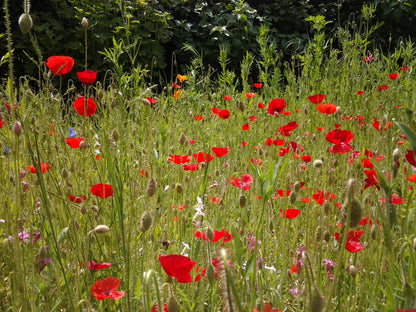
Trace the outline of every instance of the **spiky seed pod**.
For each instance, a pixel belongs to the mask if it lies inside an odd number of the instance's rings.
[[[313,165],[314,168],[321,168],[323,165],[323,161],[319,159],[315,159],[317,160],[314,160]]]
[[[168,311],[171,312],[178,312],[180,311],[180,307],[179,303],[176,298],[172,293],[169,297],[168,302]]]
[[[180,136],[179,141],[180,145],[184,145],[185,144],[187,140],[186,141],[186,136],[182,133]]]
[[[109,231],[109,227],[105,225],[97,225],[94,229],[93,231],[97,234],[103,234]]]
[[[176,190],[178,194],[182,194],[183,192],[183,188],[181,184],[179,183],[177,183],[175,189],[176,187]]]
[[[112,132],[112,138],[114,141],[118,141],[118,140],[120,136],[118,129],[114,129]]]
[[[31,16],[28,14],[23,13],[23,14],[20,15],[18,23],[21,30],[23,34],[25,34],[29,33],[33,26],[33,22]]]
[[[393,152],[393,161],[395,161],[395,162],[400,160],[402,156],[402,153],[400,148],[396,148]]]
[[[19,121],[15,121],[15,122],[12,128],[12,132],[17,136],[19,137],[21,135],[23,130],[20,122]]]
[[[313,286],[312,292],[310,296],[310,303],[309,301],[310,311],[313,312],[319,312],[323,311],[324,305],[324,303],[321,295],[319,291],[316,286]]]
[[[246,206],[247,200],[246,196],[245,195],[241,195],[239,198],[239,204],[241,208],[244,208]]]
[[[209,263],[207,267],[207,272],[206,270],[208,280],[210,284],[213,284],[215,280],[215,269],[213,265],[211,264],[213,263]]]
[[[142,232],[145,232],[149,230],[152,224],[152,215],[147,211],[146,211],[142,214],[141,219],[140,227]]]
[[[355,279],[355,278],[357,274],[357,270],[355,266],[354,265],[350,265],[348,268],[348,272],[350,273],[351,277]]]
[[[363,212],[363,209],[360,201],[355,197],[353,198],[352,199],[350,205],[350,222],[349,226],[352,227],[354,227],[358,225],[358,224],[361,220]]]
[[[86,17],[83,17],[81,23],[83,29],[87,29],[88,27],[88,21]]]
[[[147,193],[148,197],[152,197],[156,192],[156,183],[153,178],[149,179],[147,187]]]

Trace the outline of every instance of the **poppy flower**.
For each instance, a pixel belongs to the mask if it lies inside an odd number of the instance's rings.
[[[180,83],[182,83],[188,80],[188,79],[186,75],[182,75],[178,74],[177,76],[177,80],[178,79]]]
[[[11,111],[11,107],[10,103],[6,103],[5,106],[8,111]],[[17,110],[17,104],[13,104],[13,110]]]
[[[347,130],[335,129],[327,133],[325,137],[328,142],[335,144],[335,145],[331,147],[329,151],[332,153],[337,153],[341,154],[353,151],[353,148],[347,143],[349,143],[354,139],[354,135],[351,131]]]
[[[91,291],[92,295],[98,300],[103,300],[107,298],[113,299],[116,300],[121,298],[125,295],[124,291],[116,291],[120,285],[120,280],[114,277],[107,277],[103,281],[99,280],[92,286]]]
[[[254,83],[253,86],[257,89],[261,88],[263,85],[262,83]]]
[[[91,70],[87,70],[82,72],[77,72],[77,75],[79,79],[83,84],[90,85],[94,84],[96,80],[97,74],[98,73]]]
[[[359,95],[365,94],[364,93],[364,91],[363,90],[359,90],[359,92],[358,90],[356,94]]]
[[[403,67],[401,67],[402,72],[403,71],[406,71],[411,69],[411,67],[407,66]]]
[[[299,125],[295,122],[297,121],[293,121],[279,128],[279,133],[282,135],[287,137],[291,135],[291,131],[295,130]]]
[[[292,208],[284,210],[285,209],[280,209],[281,214],[279,215],[282,217],[289,219],[293,219],[297,217],[300,213],[300,210],[298,209],[290,209]]]
[[[281,310],[276,308],[277,309],[272,309],[272,307],[270,303],[265,302],[264,307],[265,308],[261,311],[257,310],[257,309],[255,306],[253,312],[281,312]]]
[[[243,131],[246,131],[250,129],[250,127],[248,123],[247,123],[243,125],[242,128]]]
[[[53,74],[58,76],[67,74],[71,71],[74,64],[74,59],[70,57],[66,56],[52,56],[47,59],[46,64],[49,69]]]
[[[218,147],[213,147],[212,150],[215,155],[219,158],[227,155],[230,149],[229,147],[222,148]]]
[[[319,110],[318,111],[324,114],[332,114],[336,112],[337,108],[337,106],[333,104],[329,104],[330,103],[326,104],[319,104],[315,107]]]
[[[399,74],[397,73],[391,73],[390,75],[389,73],[389,78],[392,80],[394,80],[398,78],[399,76]]]
[[[175,90],[173,96],[175,100],[178,100],[183,93],[183,91],[178,89],[179,90]]]
[[[72,202],[79,204],[81,203],[87,199],[87,196],[83,195],[76,196],[72,195],[68,195],[68,199]]]
[[[367,177],[368,178],[363,181],[367,184],[364,186],[364,190],[372,186],[375,186],[379,191],[380,189],[379,182],[375,168],[371,170],[364,170],[364,173]]]
[[[222,198],[213,196],[210,196],[209,198],[212,203],[215,204],[219,204],[221,202]]]
[[[312,199],[316,201],[318,204],[323,205],[325,200],[331,201],[330,202],[336,198],[336,195],[329,192],[325,192],[321,190],[317,191],[319,192],[313,194],[312,197]]]
[[[407,152],[405,156],[406,159],[408,163],[412,165],[414,167],[416,167],[416,162],[414,154],[414,151],[412,150],[407,150]]]
[[[93,99],[89,97],[87,101],[84,97],[79,97],[75,100],[74,105],[74,107],[79,115],[88,117],[94,115],[96,111],[97,107],[97,106]]]
[[[214,235],[212,243],[213,242],[217,242],[221,240],[223,240],[223,242],[227,242],[233,239],[233,235],[229,233],[225,230],[224,229],[221,231],[217,231],[215,230],[213,231]],[[194,234],[196,238],[201,238],[205,241],[211,241],[207,238],[206,233],[199,231],[195,231]]]
[[[163,312],[161,311],[160,311],[158,307],[158,303],[155,303],[152,308],[151,312]],[[164,304],[163,311],[164,312],[169,312],[167,304]]]
[[[42,161],[41,166],[41,172],[44,173],[50,169],[50,165],[47,163],[43,163]],[[36,173],[36,168],[33,166],[27,166],[27,169],[32,173]]]
[[[228,101],[232,100],[232,97],[230,96],[224,96],[224,98],[223,96],[224,100]]]
[[[322,103],[324,99],[327,96],[323,94],[316,94],[318,95],[313,95],[308,97],[309,101],[314,104],[318,104]]]
[[[361,160],[361,167],[370,169],[374,168],[374,165],[369,158],[365,158]]]
[[[230,116],[230,112],[226,109],[222,109],[224,110],[220,110],[218,114],[218,116],[224,120],[227,120]]]
[[[89,261],[89,265],[88,266],[89,270],[101,270],[109,267],[113,264],[109,263],[106,263],[106,262],[99,264],[93,261]]]
[[[192,278],[190,272],[197,262],[195,261],[191,261],[191,259],[185,256],[179,255],[159,255],[159,261],[166,274],[169,276],[176,278],[179,283],[192,283]]]
[[[362,60],[364,61],[362,62],[367,63],[371,63],[374,59],[375,58],[371,55],[373,54],[370,54]]]
[[[257,95],[256,94],[256,93],[251,92],[249,93],[245,93],[245,97],[250,98],[251,98]]]
[[[203,116],[196,116],[193,118],[197,121],[199,121],[203,119]]]
[[[200,152],[196,154],[193,154],[193,156],[196,160],[198,163],[202,163],[211,162],[214,158],[213,156],[207,153]]]
[[[240,177],[242,178],[237,178],[231,177],[230,181],[228,182],[232,185],[244,190],[245,191],[250,189],[252,187],[250,186],[254,181],[254,180],[252,176],[248,174],[244,174]]]
[[[388,89],[388,85],[382,85],[377,89],[380,91]]]
[[[192,164],[188,165],[184,164],[183,167],[184,170],[187,171],[191,171],[191,172],[199,170],[199,164]]]
[[[310,162],[311,162],[311,156],[309,155],[305,155],[301,157],[302,160],[307,163]]]
[[[187,155],[169,155],[168,161],[174,162],[176,164],[183,164],[191,161],[191,156]]]
[[[2,118],[0,115],[0,128],[4,127],[3,126]]]
[[[66,138],[65,140],[66,142],[70,147],[75,149],[79,148],[81,142],[85,141],[85,138],[81,137],[79,138]]]
[[[258,108],[263,109],[265,108],[265,105],[259,102],[258,104]]]
[[[258,117],[256,116],[249,116],[249,119],[252,121],[257,121],[258,119]]]
[[[363,233],[363,230],[359,230],[361,231],[350,231],[348,234],[347,241],[345,247],[348,251],[352,253],[356,253],[362,250],[363,250],[363,248],[359,239]],[[339,233],[335,233],[335,237],[338,242],[340,241],[340,235]]]
[[[96,184],[91,187],[91,193],[96,196],[102,198],[106,198],[114,196],[113,190],[113,186],[112,186],[108,184]]]
[[[281,114],[284,110],[286,107],[286,103],[283,99],[277,98],[279,99],[273,99],[269,104],[267,111],[268,114],[274,116],[277,114]]]
[[[180,86],[174,82],[173,85],[173,86],[175,89],[179,89],[182,87]]]

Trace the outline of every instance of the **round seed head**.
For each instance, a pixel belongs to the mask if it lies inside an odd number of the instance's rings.
[[[151,197],[155,194],[156,190],[156,182],[151,178],[148,183],[147,188],[147,194],[150,198]]]
[[[105,225],[98,225],[94,228],[94,232],[98,234],[103,234],[109,231],[109,227]]]

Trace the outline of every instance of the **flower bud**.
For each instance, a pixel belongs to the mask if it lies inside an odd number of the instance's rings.
[[[213,284],[215,279],[215,270],[214,266],[210,263],[209,265],[208,263],[207,270],[207,277],[210,284]]]
[[[88,27],[88,21],[86,17],[83,17],[81,23],[81,24],[83,28],[83,29],[87,29]]]
[[[289,196],[290,202],[292,205],[296,202],[297,198],[297,193],[294,191],[292,191]]]
[[[93,231],[98,234],[103,234],[109,231],[109,227],[105,225],[97,225],[94,229]]]
[[[315,159],[317,160],[314,160],[313,165],[314,168],[321,168],[323,165],[323,161],[319,159]]]
[[[178,312],[180,311],[180,307],[179,303],[176,298],[172,293],[169,297],[168,302],[168,311],[171,312]]]
[[[393,152],[393,161],[395,161],[395,162],[400,160],[402,156],[402,153],[400,148],[396,148]]]
[[[22,133],[23,130],[22,129],[21,123],[18,121],[16,121],[13,126],[12,128],[12,132],[17,136],[19,137]]]
[[[324,305],[324,303],[321,295],[319,291],[316,286],[314,286],[310,297],[310,304],[309,302],[311,312],[319,312],[323,311]]]
[[[24,14],[26,13],[20,15],[18,23],[20,28],[23,34],[25,34],[29,33],[33,26],[33,22],[31,16],[28,14]]]
[[[114,129],[112,133],[112,138],[114,141],[118,141],[118,140],[120,136],[119,131],[116,129]]]
[[[349,274],[350,272],[351,277],[355,279],[356,275],[357,275],[357,271],[355,266],[354,265],[350,265],[348,268]]]
[[[141,222],[140,227],[142,232],[144,232],[148,231],[152,224],[152,215],[147,211],[145,211],[142,216],[141,218]]]
[[[239,204],[241,208],[244,208],[246,205],[247,199],[245,195],[241,195],[239,198]]]

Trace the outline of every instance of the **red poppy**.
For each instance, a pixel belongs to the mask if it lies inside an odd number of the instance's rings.
[[[416,162],[414,154],[414,151],[412,150],[407,150],[407,152],[405,156],[406,159],[408,163],[412,165],[414,167],[416,167]]]
[[[407,309],[405,310],[399,309],[395,312],[416,312],[416,309]]]
[[[87,199],[87,196],[83,195],[76,196],[72,195],[68,195],[68,199],[72,202],[79,204],[81,203]]]
[[[351,131],[347,130],[335,129],[327,133],[325,137],[328,142],[335,144],[335,145],[331,147],[329,151],[332,153],[339,153],[341,154],[349,152],[353,150],[353,148],[347,143],[349,143],[354,139],[354,135]]]
[[[221,240],[223,240],[223,242],[227,242],[233,239],[233,235],[229,233],[225,230],[224,229],[220,232],[215,230],[213,231],[214,235],[212,243],[213,242],[217,242]],[[201,238],[205,241],[211,241],[207,238],[206,233],[199,231],[194,231],[194,234],[196,238]]]
[[[243,125],[242,128],[243,131],[246,131],[250,129],[250,127],[248,123],[247,123]]]
[[[258,104],[258,108],[263,109],[265,108],[265,105],[259,102]]]
[[[44,173],[50,169],[50,165],[47,163],[43,163],[42,161],[41,166],[41,172]],[[27,166],[27,169],[32,173],[36,173],[36,170],[34,166]]]
[[[224,96],[224,98],[223,96],[224,100],[228,101],[232,100],[232,97],[230,96]]]
[[[153,104],[157,103],[157,99],[156,98],[152,98],[148,97],[146,98],[149,103],[152,104]]]
[[[70,72],[74,64],[74,59],[70,57],[66,56],[52,56],[47,59],[46,64],[50,71],[55,75],[64,75]]]
[[[254,182],[253,178],[251,175],[247,174],[244,174],[240,177],[242,178],[237,178],[231,177],[230,181],[228,182],[232,185],[244,190],[245,191],[250,189],[251,187],[250,185]]]
[[[279,215],[282,217],[289,219],[293,219],[297,217],[300,213],[300,210],[298,209],[290,209],[292,208],[284,210],[285,209],[280,209],[281,214]]]
[[[302,160],[306,162],[306,163],[311,162],[311,156],[309,155],[305,155],[301,157]]]
[[[245,95],[247,98],[251,98],[257,95],[256,94],[256,93],[251,92],[249,93],[245,93]]]
[[[282,135],[287,137],[291,135],[291,131],[293,131],[295,129],[299,126],[296,122],[297,121],[293,121],[279,128],[279,133]]]
[[[375,186],[379,191],[380,189],[380,187],[378,183],[379,182],[377,174],[375,169],[372,170],[364,170],[364,173],[367,177],[368,178],[363,181],[367,184],[364,186],[364,190],[372,186]]]
[[[374,165],[369,158],[365,158],[361,160],[361,167],[370,169],[374,168]]]
[[[257,121],[258,119],[258,117],[256,116],[249,116],[249,119],[252,121]]]
[[[155,303],[152,308],[151,312],[161,312],[158,307],[158,303]],[[163,311],[164,312],[169,312],[167,304],[164,304]]]
[[[253,86],[257,89],[261,88],[263,85],[262,83],[254,83]]]
[[[264,308],[263,311],[256,310],[258,309],[255,306],[253,312],[281,312],[281,310],[276,308],[277,309],[272,309],[272,307],[270,303],[265,302],[264,304]]]
[[[224,120],[227,120],[230,116],[230,112],[226,109],[222,109],[224,110],[220,110],[218,114],[218,116]]]
[[[114,196],[113,190],[113,186],[112,186],[108,184],[96,184],[91,187],[91,193],[97,197],[106,198]]]
[[[221,110],[222,109],[216,108],[211,108],[212,111],[214,115],[218,115]]]
[[[290,150],[294,152],[303,152],[304,150],[304,149],[301,145],[296,143],[297,142],[288,142],[287,145]]]
[[[402,72],[403,71],[406,71],[411,69],[411,67],[407,66],[403,67],[401,67]]]
[[[174,88],[179,89],[182,87],[180,86],[174,82],[173,84]]]
[[[345,247],[349,252],[354,253],[361,251],[363,248],[359,239],[363,233],[363,230],[359,230],[361,231],[350,231],[348,234],[346,245]],[[335,237],[338,242],[339,242],[340,238],[340,234],[339,233],[335,233]]]
[[[327,95],[321,94],[316,94],[318,95],[313,95],[308,97],[308,99],[309,99],[311,103],[315,104],[319,104],[323,102],[323,101],[326,96]]]
[[[174,162],[176,164],[182,164],[187,163],[191,161],[191,156],[187,155],[169,155],[168,161]]]
[[[77,75],[80,81],[84,84],[88,85],[92,85],[96,80],[97,74],[98,73],[91,70],[87,70],[82,72],[77,72]]]
[[[359,95],[365,94],[364,93],[364,91],[362,90],[359,91],[358,90],[356,94]]]
[[[268,114],[274,116],[283,112],[286,107],[286,103],[283,99],[277,98],[279,99],[273,99],[269,104],[267,111]]]
[[[191,171],[191,172],[199,170],[199,164],[192,164],[188,165],[184,164],[183,167],[184,170],[187,171]]]
[[[3,126],[2,118],[0,115],[0,128],[4,127]]]
[[[212,203],[215,204],[219,204],[221,202],[222,198],[213,196],[210,196],[209,198]]]
[[[337,108],[337,106],[333,104],[319,104],[315,107],[319,110],[318,111],[324,114],[332,114],[336,112]]]
[[[319,192],[313,194],[312,197],[312,199],[316,201],[318,204],[323,205],[325,200],[331,201],[330,202],[336,198],[336,195],[329,192],[325,192],[321,190],[317,191]]]
[[[215,155],[219,158],[227,155],[230,149],[229,147],[223,148],[217,147],[213,147],[212,150]]]
[[[105,269],[111,266],[113,264],[109,263],[106,263],[106,262],[99,264],[93,261],[89,261],[89,265],[88,266],[89,270],[100,270]]]
[[[382,85],[377,89],[380,91],[388,89],[388,85]]]
[[[399,76],[399,74],[397,73],[391,73],[390,75],[389,73],[389,78],[392,80],[394,80],[398,78]]]
[[[197,121],[199,121],[203,119],[203,116],[196,116],[193,118]]]
[[[65,140],[67,144],[71,147],[75,149],[79,148],[81,142],[85,141],[85,138],[81,137],[79,138],[66,138]]]
[[[211,162],[214,158],[213,156],[207,153],[200,152],[196,154],[193,154],[193,156],[196,160],[198,163],[202,163]]]
[[[368,56],[363,59],[364,63],[371,63],[374,59],[375,58],[371,55],[373,54],[369,54]]]
[[[107,298],[113,299],[116,300],[121,298],[125,295],[124,291],[115,291],[120,285],[120,280],[114,277],[107,277],[103,281],[99,280],[92,286],[91,291],[92,295],[98,300],[103,300]]]
[[[180,255],[159,255],[159,260],[163,268],[167,275],[176,278],[179,283],[188,283],[192,282],[192,277],[190,272],[197,262],[195,261],[191,261],[188,257]]]
[[[74,107],[79,115],[88,117],[94,115],[96,111],[97,107],[97,106],[93,99],[89,97],[87,101],[84,97],[79,97],[75,100],[74,105]]]

